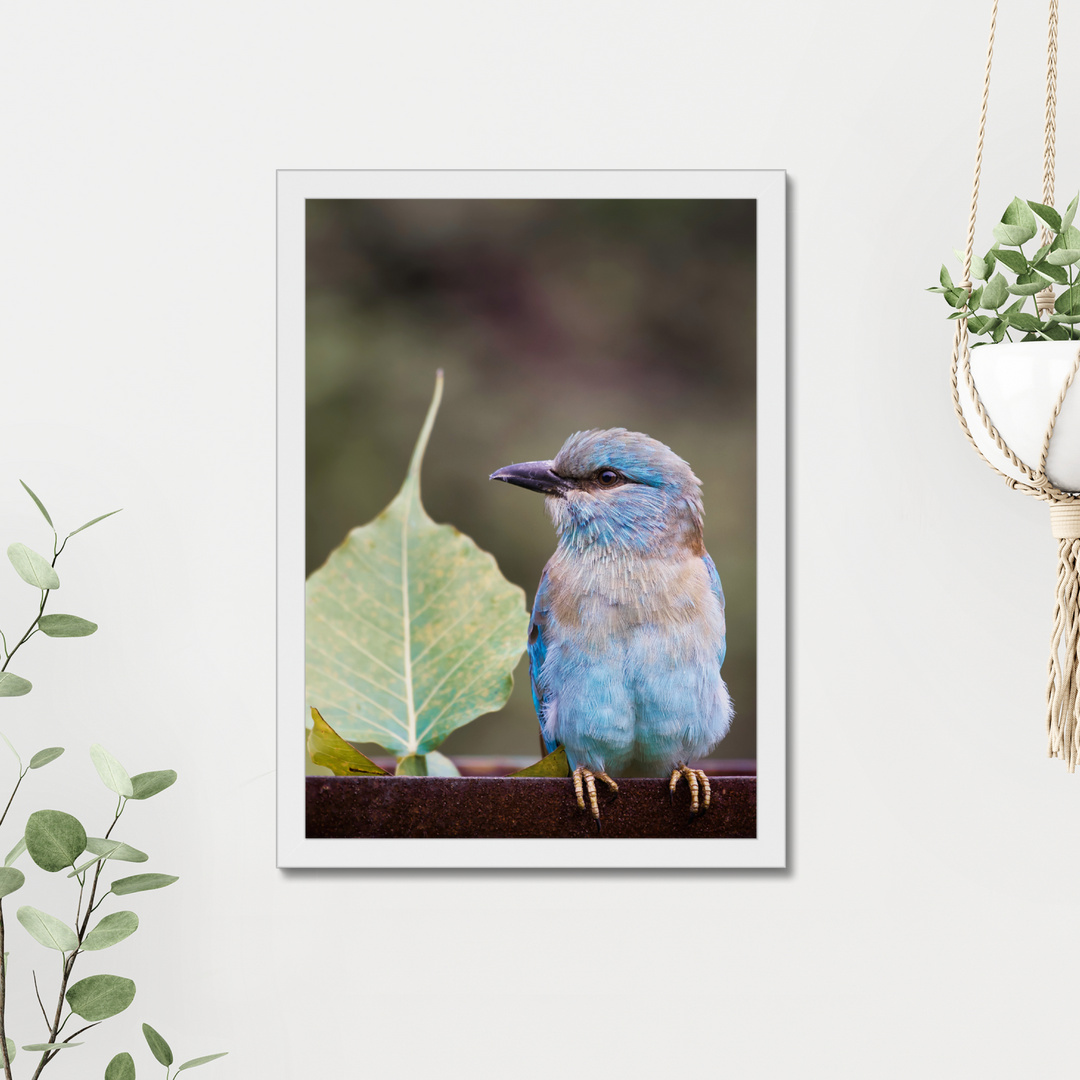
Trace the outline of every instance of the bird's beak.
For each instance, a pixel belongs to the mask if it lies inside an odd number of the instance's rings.
[[[491,474],[489,479],[502,481],[553,496],[562,496],[570,485],[566,480],[552,471],[552,461],[535,461],[506,466]]]

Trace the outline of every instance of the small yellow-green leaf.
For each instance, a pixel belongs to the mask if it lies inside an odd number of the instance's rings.
[[[227,1055],[228,1052],[221,1052],[203,1056],[188,1061],[180,1065],[176,1070],[177,1074],[182,1071],[199,1066]]]
[[[311,707],[311,713],[314,725],[307,733],[307,748],[313,763],[331,769],[334,774],[339,776],[362,775],[388,775],[386,771],[339,736],[324,719],[317,708]]]
[[[493,557],[452,526],[433,523],[423,508],[420,495],[420,467],[442,394],[442,373],[400,493],[374,521],[353,530],[307,582],[307,691],[343,738],[382,745],[399,757],[423,755],[439,746],[450,732],[480,715],[501,709],[511,693],[513,670],[523,650],[528,619],[522,590],[504,579]]]
[[[396,770],[396,775],[413,776],[427,776],[428,772],[426,758],[424,755],[417,755],[406,755],[398,760]]]
[[[122,797],[130,797],[134,794],[131,780],[123,766],[106,750],[99,744],[93,744],[90,749],[90,755],[99,775],[106,786]]]
[[[22,543],[12,543],[7,550],[8,557],[21,579],[41,590],[54,590],[60,587],[59,577],[48,560]]]
[[[565,777],[571,775],[565,750],[561,745],[531,766],[509,775],[516,778],[547,777]]]
[[[38,1043],[25,1045],[21,1048],[26,1051],[42,1052],[65,1049],[83,1045],[83,1042],[62,1042],[60,1043]]]
[[[55,527],[47,510],[40,499],[26,483],[20,479],[20,483],[31,497],[43,515],[50,526],[55,531]]]

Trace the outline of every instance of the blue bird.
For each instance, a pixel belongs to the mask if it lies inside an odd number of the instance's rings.
[[[724,597],[717,570],[703,543],[701,484],[687,463],[664,445],[644,434],[616,428],[578,432],[570,437],[553,460],[522,463],[499,469],[489,477],[543,493],[558,536],[558,548],[546,565],[537,590],[527,639],[533,697],[547,753],[563,745],[572,770],[578,806],[584,811],[587,791],[591,813],[599,825],[596,778],[618,792],[614,778],[633,766],[649,775],[669,775],[672,794],[682,776],[690,786],[692,814],[710,806],[710,785],[703,772],[688,764],[706,754],[727,734],[734,711],[721,672],[726,649]]]

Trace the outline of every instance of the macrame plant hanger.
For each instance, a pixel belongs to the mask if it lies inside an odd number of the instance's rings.
[[[1059,490],[1049,479],[1045,470],[1055,423],[1080,366],[1080,346],[1049,418],[1037,466],[1033,469],[1015,455],[993,424],[980,399],[970,368],[967,318],[957,319],[952,353],[951,378],[953,404],[961,426],[968,439],[991,468],[1005,479],[1007,486],[1049,503],[1052,535],[1059,541],[1059,562],[1048,670],[1046,725],[1048,756],[1062,758],[1073,773],[1080,758],[1080,577],[1080,495]],[[1058,1],[1050,0],[1049,17],[1042,203],[1053,206],[1055,161]],[[984,79],[971,203],[962,279],[958,287],[970,290],[975,226],[998,0],[994,0]],[[962,377],[975,412],[993,442],[1024,479],[1019,480],[1004,473],[985,457],[972,435],[961,402],[958,379]],[[1053,311],[1055,299],[1052,285],[1035,296],[1040,312]],[[1049,232],[1044,224],[1041,241],[1049,244]]]

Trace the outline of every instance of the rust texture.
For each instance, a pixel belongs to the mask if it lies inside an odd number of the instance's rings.
[[[542,779],[407,777],[306,777],[307,838],[591,838],[598,834],[590,815],[578,809],[570,778]],[[712,805],[708,811],[691,819],[689,789],[681,782],[672,803],[669,799],[667,778],[620,779],[618,796],[600,793],[601,835],[606,838],[754,838],[756,834],[756,776],[711,777]]]

